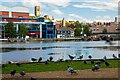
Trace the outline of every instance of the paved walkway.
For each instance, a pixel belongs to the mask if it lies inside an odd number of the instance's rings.
[[[37,78],[118,78],[118,69],[116,68],[109,68],[107,69],[101,69],[98,71],[94,72],[89,69],[85,70],[78,70],[77,73],[79,74],[74,74],[72,75],[66,71],[59,71],[45,72],[39,72],[25,73],[27,74],[23,77],[18,74],[19,73],[15,74],[15,76],[12,77],[14,78],[28,78],[32,77]],[[3,74],[2,77],[5,78],[11,78],[12,76],[9,74]]]

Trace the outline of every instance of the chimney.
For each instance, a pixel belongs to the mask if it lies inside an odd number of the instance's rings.
[[[115,18],[115,22],[118,22],[118,18],[116,16]]]

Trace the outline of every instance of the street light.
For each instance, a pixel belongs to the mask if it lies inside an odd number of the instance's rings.
[[[5,25],[4,27],[4,40],[5,38]]]

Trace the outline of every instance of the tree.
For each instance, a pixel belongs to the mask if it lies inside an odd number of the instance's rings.
[[[20,35],[20,37],[24,37],[25,39],[25,37],[28,33],[28,31],[24,24],[22,24],[24,23],[20,24],[18,32],[18,35]]]
[[[12,38],[16,37],[16,33],[13,22],[8,22],[5,26],[5,35],[10,38]]]
[[[89,27],[88,25],[84,25],[83,28],[83,34],[86,34],[86,36],[90,36],[92,33],[92,32]]]
[[[74,35],[77,36],[81,36],[80,31],[81,33],[81,29],[80,28],[76,28],[75,31]]]
[[[80,21],[76,21],[75,24],[75,28],[82,28],[82,24],[80,23],[78,22]]]
[[[107,33],[107,29],[105,27],[102,32],[103,33]]]

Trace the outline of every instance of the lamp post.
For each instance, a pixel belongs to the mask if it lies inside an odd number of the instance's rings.
[[[5,38],[5,25],[4,27],[4,40]]]

